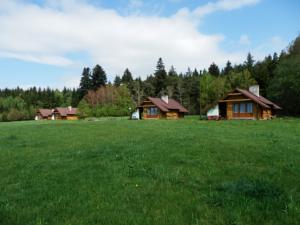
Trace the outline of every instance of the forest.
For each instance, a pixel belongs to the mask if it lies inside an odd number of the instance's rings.
[[[80,84],[78,88],[60,90],[56,89],[33,87],[26,90],[18,87],[13,89],[0,89],[0,121],[33,120],[37,108],[51,108],[68,106],[79,107],[82,117],[121,116],[129,115],[142,100],[148,96],[159,97],[166,94],[170,97],[175,99],[185,106],[191,115],[203,114],[228,92],[236,87],[245,88],[253,84],[258,84],[262,95],[275,102],[284,109],[279,113],[284,116],[300,116],[300,35],[288,47],[279,54],[275,53],[267,56],[262,60],[256,61],[249,52],[243,63],[233,65],[229,60],[224,67],[213,63],[206,69],[200,70],[188,68],[186,72],[177,72],[173,65],[170,69],[165,68],[163,59],[159,58],[154,73],[148,76],[143,80],[137,74],[133,74],[127,68],[121,76],[116,75],[113,82],[107,81],[107,74],[100,64],[91,69],[87,67],[82,71]]]

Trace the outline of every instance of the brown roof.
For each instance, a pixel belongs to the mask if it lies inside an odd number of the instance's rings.
[[[234,89],[247,97],[260,105],[265,108],[269,108],[280,109],[282,108],[280,107],[274,103],[267,99],[262,96],[257,96],[251,92],[250,91],[238,88]],[[227,98],[226,96],[225,98]]]
[[[47,117],[52,115],[52,110],[50,109],[38,109],[38,111],[42,116],[43,117]]]
[[[175,100],[170,98],[168,99],[168,103],[159,98],[148,97],[148,99],[162,111],[164,112],[168,112],[170,110],[179,110],[179,112],[187,113],[188,111],[188,110]]]
[[[78,108],[74,108],[68,109],[70,108],[57,107],[59,108],[55,108],[55,112],[60,114],[62,116],[72,115],[76,115],[78,110],[76,109]]]

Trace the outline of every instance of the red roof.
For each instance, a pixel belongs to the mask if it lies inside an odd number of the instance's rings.
[[[247,97],[260,105],[265,108],[269,108],[280,109],[282,108],[280,107],[274,103],[267,99],[262,96],[258,96],[247,90],[242,89],[238,88],[236,88],[236,92],[237,91],[241,93]]]
[[[62,116],[72,115],[76,115],[78,110],[76,109],[78,108],[69,108],[57,107],[59,108],[55,108],[55,112],[58,113]]]
[[[52,110],[50,109],[38,109],[38,111],[42,116],[43,117],[47,117],[52,115]]]
[[[179,110],[179,112],[187,113],[188,111],[188,110],[175,100],[170,98],[168,99],[168,103],[159,98],[148,97],[148,99],[162,111],[164,112],[168,112],[170,110]]]

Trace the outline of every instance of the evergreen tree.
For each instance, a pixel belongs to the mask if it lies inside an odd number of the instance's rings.
[[[94,68],[93,71],[91,78],[92,85],[92,89],[95,90],[96,90],[101,87],[106,85],[107,81],[106,73],[105,72],[102,68],[102,67],[97,64]]]
[[[115,87],[119,87],[120,86],[122,81],[121,80],[120,76],[116,76],[114,80],[114,85]]]
[[[133,78],[132,74],[127,67],[126,70],[125,70],[123,75],[121,79],[121,83],[126,85],[132,95],[134,95]]]
[[[223,75],[228,75],[233,69],[233,68],[230,61],[227,61],[226,65],[223,71]]]
[[[214,63],[212,63],[209,68],[208,70],[211,75],[215,76],[219,76],[220,75],[220,71],[218,66]]]
[[[170,70],[168,71],[168,75],[169,77],[173,77],[178,76],[178,75],[174,67],[175,66],[171,66]]]
[[[251,73],[252,73],[254,64],[255,61],[254,61],[253,57],[250,52],[249,52],[247,56],[247,58],[244,64],[247,70]]]
[[[80,98],[83,98],[92,87],[92,82],[91,77],[90,68],[87,67],[83,69],[82,75],[79,87],[79,90]]]
[[[156,70],[154,74],[154,79],[155,95],[157,96],[162,95],[166,93],[167,81],[167,72],[166,72],[164,64],[162,58],[159,58],[158,62],[157,63]]]
[[[192,74],[193,77],[198,77],[200,75],[197,69],[195,68]]]
[[[121,79],[121,82],[124,84],[128,85],[133,82],[133,79],[132,74],[127,67],[126,70],[125,70],[123,75]]]

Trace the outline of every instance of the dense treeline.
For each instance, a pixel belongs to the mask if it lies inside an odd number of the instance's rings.
[[[80,84],[78,89],[72,89],[54,90],[49,88],[43,89],[39,89],[35,87],[25,90],[19,88],[13,89],[6,89],[0,90],[0,121],[7,121],[29,119],[34,118],[36,108],[52,108],[60,106],[70,106],[82,108],[82,116],[117,116],[128,115],[130,110],[134,109],[146,96],[157,96],[166,95],[177,100],[181,103],[188,109],[190,114],[195,114],[204,113],[222,97],[232,89],[237,87],[246,88],[253,84],[258,84],[262,95],[282,106],[282,114],[296,116],[300,116],[300,35],[288,48],[279,55],[275,53],[266,57],[261,61],[256,62],[249,52],[244,63],[235,65],[228,61],[222,70],[217,64],[212,63],[207,70],[188,69],[186,73],[178,73],[173,66],[168,70],[165,67],[162,58],[159,59],[154,73],[148,76],[143,80],[135,74],[133,75],[128,68],[125,70],[122,76],[116,76],[112,84],[107,82],[107,77],[105,71],[100,65],[96,65],[92,70],[89,68],[84,68],[82,74]]]
[[[64,106],[66,107],[72,105],[76,106],[80,102],[80,97],[77,89],[69,89],[65,88],[62,90],[55,89],[55,90],[49,88],[43,89],[34,87],[26,90],[20,88],[12,89],[7,89],[0,90],[0,121],[30,120],[34,118],[37,108],[52,108],[60,106]]]

